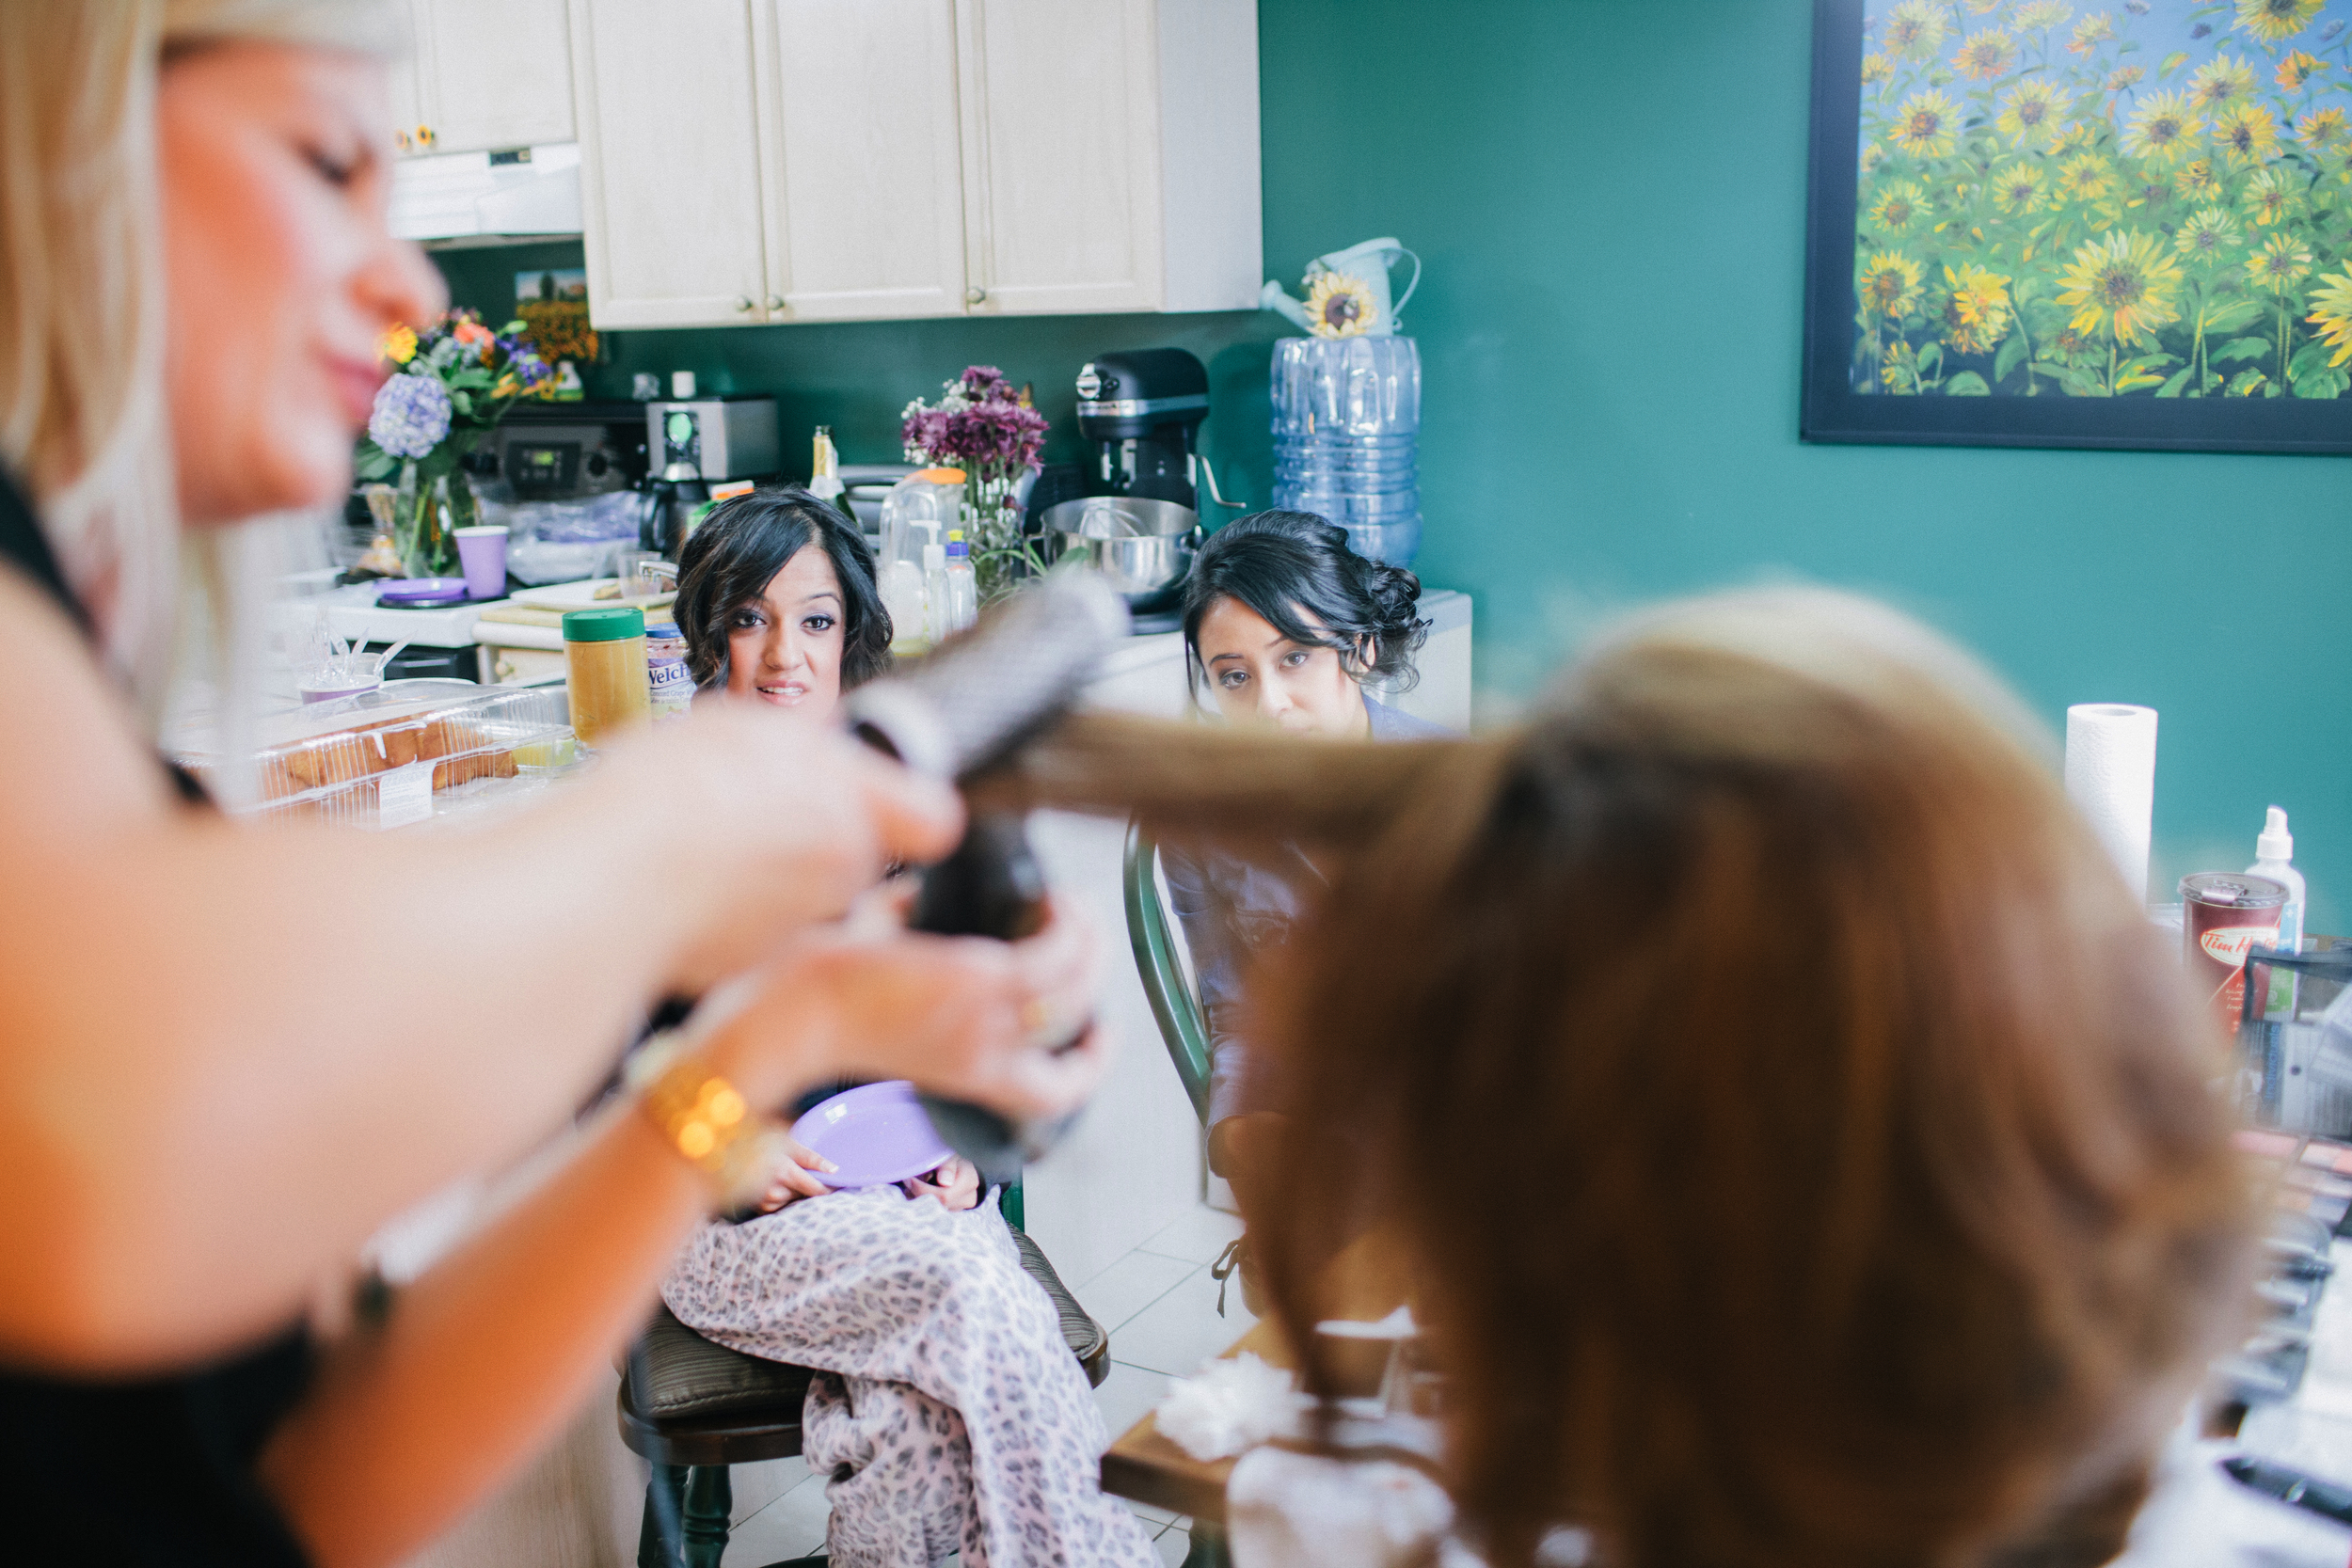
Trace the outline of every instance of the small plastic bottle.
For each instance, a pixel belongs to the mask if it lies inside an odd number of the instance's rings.
[[[830,426],[816,426],[813,441],[812,475],[808,487],[810,494],[839,506],[836,499],[843,494],[845,487],[838,476],[838,453],[834,445]]]
[[[2265,827],[2257,838],[2257,860],[2246,871],[2279,882],[2287,889],[2288,898],[2280,913],[2276,947],[2289,954],[2300,952],[2307,895],[2305,877],[2292,865],[2293,844],[2286,810],[2274,804],[2267,809]],[[2297,988],[2296,977],[2291,971],[2273,971],[2264,1014],[2265,1018],[2292,1018]]]
[[[946,547],[939,544],[927,544],[923,548],[924,588],[924,634],[928,641],[935,645],[946,637],[952,628],[949,619],[949,588],[946,564]]]
[[[946,546],[946,561],[948,630],[953,633],[976,625],[978,615],[977,581],[971,562],[968,545],[961,530],[950,530]]]

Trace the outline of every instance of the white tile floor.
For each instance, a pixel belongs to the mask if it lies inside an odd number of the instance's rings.
[[[1242,1227],[1233,1215],[1196,1206],[1087,1280],[1071,1282],[1081,1302],[1110,1332],[1112,1370],[1095,1396],[1108,1432],[1115,1439],[1156,1403],[1173,1378],[1188,1374],[1248,1330],[1255,1322],[1242,1304],[1238,1283],[1228,1292],[1226,1316],[1216,1314],[1217,1283],[1209,1277],[1209,1264]],[[823,1481],[798,1458],[734,1467],[735,1527],[724,1558],[724,1568],[753,1568],[823,1549],[827,1513]],[[1131,1505],[1151,1531],[1167,1568],[1179,1568],[1189,1549],[1188,1522],[1161,1510]]]

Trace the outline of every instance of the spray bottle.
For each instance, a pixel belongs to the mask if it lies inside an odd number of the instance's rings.
[[[2268,808],[2265,826],[2257,840],[2257,860],[2247,872],[2274,880],[2285,887],[2289,896],[2280,913],[2276,948],[2290,955],[2300,951],[2307,895],[2305,878],[2292,864],[2293,844],[2286,810],[2274,804]],[[2296,998],[2297,977],[2290,971],[2273,970],[2264,1013],[2265,1018],[2292,1019]]]

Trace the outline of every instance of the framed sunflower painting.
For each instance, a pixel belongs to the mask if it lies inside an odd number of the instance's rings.
[[[1808,440],[2322,452],[2352,452],[2352,0],[1817,0],[1804,435]]]

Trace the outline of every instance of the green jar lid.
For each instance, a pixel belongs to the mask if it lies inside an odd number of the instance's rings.
[[[644,635],[645,626],[643,610],[635,607],[609,607],[565,612],[562,619],[562,636],[566,642],[595,642],[621,641]]]

